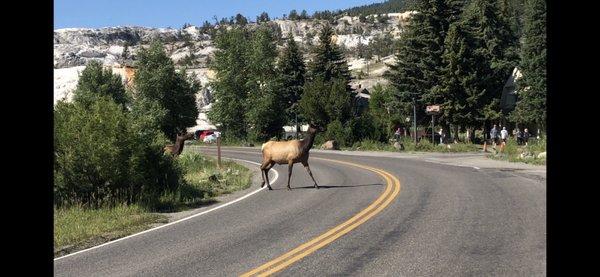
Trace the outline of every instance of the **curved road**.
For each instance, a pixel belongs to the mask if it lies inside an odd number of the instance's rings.
[[[490,170],[460,167],[406,159],[334,154],[336,153],[311,153],[310,165],[316,180],[322,188],[318,190],[312,188],[312,182],[302,165],[295,164],[292,176],[292,191],[286,191],[287,166],[274,166],[280,174],[271,191],[264,190],[234,204],[197,217],[88,251],[54,260],[55,276],[238,276],[250,271],[325,233],[361,212],[384,194],[388,183],[380,174],[348,164],[318,159],[325,158],[358,164],[382,170],[398,178],[401,184],[401,191],[388,206],[351,231],[275,273],[282,276],[441,276],[497,276],[546,276],[546,183],[501,170]],[[260,162],[261,157],[258,149],[231,149],[222,149],[222,156]],[[214,148],[201,148],[200,152],[215,155]]]

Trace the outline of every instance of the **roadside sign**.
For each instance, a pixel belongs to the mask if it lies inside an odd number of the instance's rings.
[[[426,113],[430,115],[435,114],[439,114],[440,112],[440,105],[430,105],[426,107]]]

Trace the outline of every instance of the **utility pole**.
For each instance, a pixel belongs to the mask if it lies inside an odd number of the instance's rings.
[[[414,136],[414,140],[415,146],[417,143],[417,133],[416,116],[416,99],[413,93],[413,118]]]
[[[434,116],[436,115],[432,114],[432,128],[431,126],[432,134],[432,144],[435,144],[435,140],[434,133],[435,133],[434,129],[435,123],[434,125],[435,120],[434,122]]]

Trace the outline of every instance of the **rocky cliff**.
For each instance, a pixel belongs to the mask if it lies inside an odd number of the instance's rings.
[[[137,51],[142,47],[146,47],[153,39],[160,39],[164,44],[168,54],[177,65],[182,65],[184,58],[194,57],[192,63],[187,63],[188,73],[194,73],[204,88],[197,95],[197,104],[202,111],[210,110],[210,90],[208,83],[213,74],[206,66],[207,61],[215,50],[211,36],[200,27],[190,26],[183,29],[134,27],[112,27],[96,29],[76,28],[58,29],[54,31],[54,102],[63,99],[70,100],[80,72],[90,60],[100,60],[104,65],[123,77],[124,82],[129,82],[133,73],[128,65],[134,64]],[[362,44],[367,46],[375,39],[384,35],[390,35],[394,38],[399,38],[413,11],[401,13],[393,13],[382,15],[386,19],[381,19],[376,15],[361,23],[358,17],[344,16],[336,19],[332,24],[336,31],[334,41],[345,49],[352,50]],[[382,74],[388,68],[387,64],[393,63],[393,56],[374,56],[371,60],[359,59],[354,55],[354,51],[347,51],[347,58],[351,71],[357,73],[353,82],[367,88],[384,81]],[[286,37],[290,32],[305,51],[312,45],[317,43],[319,30],[324,20],[275,20],[268,22],[277,32],[280,37]],[[126,59],[122,55],[127,44],[129,54]],[[250,23],[247,28],[254,28],[258,25]],[[205,118],[201,112],[199,118]]]

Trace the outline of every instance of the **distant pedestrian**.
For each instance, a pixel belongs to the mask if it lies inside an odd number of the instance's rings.
[[[501,134],[501,139],[503,144],[506,144],[506,141],[508,137],[508,130],[507,132],[506,127],[502,127]]]
[[[398,127],[395,132],[394,136],[395,136],[396,141],[399,141],[401,134],[401,129],[402,128]]]
[[[522,145],[523,143],[523,134],[517,127],[516,129],[516,137],[517,143],[518,145]]]
[[[497,138],[498,134],[497,125],[495,124],[494,123],[493,127],[490,132],[490,139],[492,140],[493,144],[494,148],[497,142]]]
[[[439,132],[440,138],[440,144],[443,144],[444,142],[445,137],[445,133],[443,132],[443,128],[440,128]]]
[[[526,147],[528,144],[528,140],[531,135],[529,134],[531,133],[529,133],[527,128],[525,128],[522,136],[523,141],[525,144]]]

